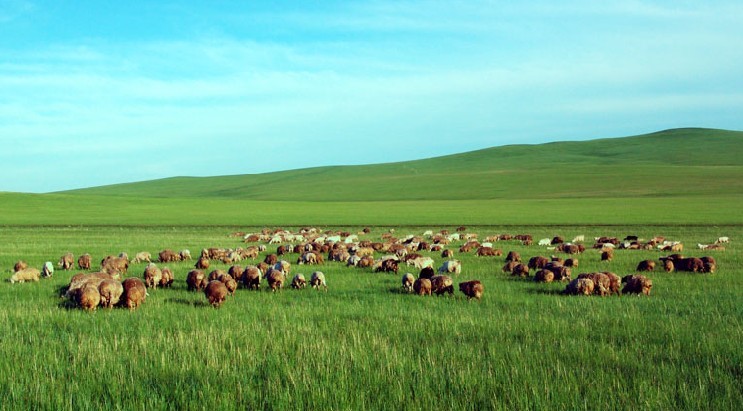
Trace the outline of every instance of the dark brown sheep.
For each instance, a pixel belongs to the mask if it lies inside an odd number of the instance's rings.
[[[170,249],[165,249],[159,253],[159,261],[164,263],[169,262],[173,262],[180,261],[180,254],[179,254],[174,251]]]
[[[434,268],[430,267],[425,267],[423,268],[422,268],[419,274],[418,278],[422,278],[429,279],[429,280],[435,276]]]
[[[554,245],[562,244],[565,242],[563,237],[559,236],[555,236],[551,241],[551,244]]]
[[[207,283],[206,274],[201,270],[197,269],[195,270],[191,270],[187,275],[186,281],[188,290],[191,291],[198,291],[202,290],[206,287]]]
[[[636,271],[640,272],[647,271],[652,271],[655,269],[656,265],[655,261],[651,260],[644,260],[639,262]]]
[[[432,285],[430,279],[426,278],[418,278],[413,284],[413,289],[415,294],[422,295],[431,295],[432,291]]]
[[[466,295],[468,299],[475,299],[480,300],[482,296],[484,291],[484,287],[482,283],[478,280],[473,280],[459,283],[459,290]]]
[[[134,310],[145,301],[147,296],[146,289],[144,282],[138,278],[134,277],[125,279],[122,283],[123,291],[120,301],[120,304],[125,307]]]
[[[226,298],[229,292],[226,286],[220,281],[216,280],[210,282],[205,286],[204,292],[210,304],[215,308],[219,308]]]
[[[271,266],[275,265],[278,261],[278,256],[275,254],[269,254],[264,258],[264,262],[268,265]]]
[[[399,269],[398,262],[397,260],[391,259],[386,259],[382,261],[381,260],[381,265],[374,270],[377,272],[393,272],[397,274]]]
[[[161,287],[166,288],[171,287],[173,282],[174,282],[174,275],[172,271],[167,267],[165,267],[161,269],[161,278],[159,284]]]
[[[218,278],[218,281],[220,281],[224,284],[228,291],[233,296],[238,286],[237,282],[233,277],[228,274],[224,274]]]
[[[86,253],[85,253],[78,258],[77,262],[79,269],[84,270],[89,270],[91,267],[91,261],[92,259],[90,254]]]
[[[704,256],[700,258],[702,260],[703,264],[703,268],[702,272],[709,273],[713,273],[716,271],[717,265],[716,261],[714,257],[708,256]]]
[[[238,265],[233,265],[228,269],[227,273],[237,281],[240,282],[242,281],[242,277],[244,272],[244,268],[242,266]]]
[[[208,269],[210,265],[210,261],[207,257],[203,256],[200,256],[198,260],[196,262],[194,266],[195,268],[200,270],[204,270]]]
[[[435,275],[431,280],[431,287],[433,294],[440,295],[448,292],[450,295],[453,294],[453,281],[451,277],[447,275]]]
[[[540,270],[536,272],[534,277],[534,281],[537,282],[551,283],[554,279],[554,273],[550,270],[544,269],[540,269]]]
[[[212,281],[217,280],[222,276],[228,274],[223,270],[219,269],[215,269],[210,272],[208,276],[208,281]]]
[[[513,261],[508,261],[502,268],[502,272],[507,273],[512,273],[514,268],[521,263]]]
[[[566,267],[577,268],[579,265],[579,260],[576,258],[569,258],[565,260],[564,265]]]
[[[484,247],[480,246],[476,251],[476,255],[481,257],[488,256],[502,256],[502,250],[498,249],[494,249],[491,247]]]
[[[528,268],[531,269],[539,269],[544,268],[545,265],[551,261],[547,258],[542,256],[535,256],[530,259],[528,263]]]
[[[529,268],[525,265],[520,263],[516,265],[513,269],[511,273],[512,276],[516,276],[524,278],[529,276]]]
[[[601,261],[612,261],[613,259],[613,251],[610,249],[609,249],[601,252]]]
[[[14,272],[18,272],[27,268],[28,268],[28,264],[24,261],[22,260],[20,260],[16,262],[14,266]]]
[[[649,295],[652,287],[652,280],[642,275],[629,275],[622,278],[622,282],[626,284],[622,290],[622,294],[626,294],[633,293],[640,294]]]
[[[509,251],[505,260],[505,262],[521,262],[521,257],[519,253],[514,251]]]
[[[592,280],[588,278],[576,278],[570,282],[562,293],[569,295],[582,295],[589,296],[593,294],[594,290],[594,284]]]

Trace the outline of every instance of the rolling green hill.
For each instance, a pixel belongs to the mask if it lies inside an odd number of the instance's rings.
[[[573,142],[506,146],[422,160],[374,165],[321,167],[270,173],[213,177],[179,177],[69,191],[64,194],[127,197],[194,198],[217,198],[251,200],[292,201],[357,201],[531,199],[630,197],[658,197],[743,194],[743,132],[707,129],[675,129],[640,136]]]

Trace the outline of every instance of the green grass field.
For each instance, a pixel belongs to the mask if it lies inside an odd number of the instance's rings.
[[[278,293],[240,289],[217,310],[208,305],[203,294],[187,292],[184,278],[194,262],[169,263],[177,278],[173,288],[152,290],[146,302],[135,312],[118,309],[89,313],[76,309],[58,295],[75,271],[59,271],[38,283],[14,284],[0,282],[2,359],[0,365],[0,409],[40,409],[417,409],[738,409],[743,402],[743,248],[739,247],[743,232],[743,132],[683,128],[631,138],[496,148],[435,159],[383,165],[320,168],[262,175],[171,179],[50,194],[0,193],[0,273],[7,280],[19,258],[38,268],[67,252],[91,254],[95,263],[109,254],[188,248],[196,255],[204,247],[236,248],[244,244],[231,232],[307,226],[356,232],[369,225],[374,240],[393,227],[399,236],[464,226],[481,237],[501,233],[529,233],[536,238],[610,235],[663,236],[684,242],[688,256],[714,255],[720,266],[715,274],[650,272],[654,285],[651,296],[571,297],[559,295],[565,284],[540,284],[502,274],[503,257],[480,258],[454,251],[465,267],[454,283],[477,278],[486,286],[482,302],[469,302],[458,290],[453,297],[418,297],[400,292],[400,275],[381,274],[329,262],[320,268],[328,278],[329,291],[286,289]],[[573,273],[610,270],[622,276],[633,272],[638,262],[666,254],[658,251],[617,251],[613,262],[601,262],[596,250],[587,250]],[[505,252],[518,251],[525,258],[554,252],[510,241],[495,244]],[[721,235],[732,238],[725,251],[699,251],[695,244],[712,242]],[[133,264],[127,275],[141,277],[145,264]],[[309,275],[315,268],[293,265],[292,271]],[[440,253],[427,253],[440,265]]]

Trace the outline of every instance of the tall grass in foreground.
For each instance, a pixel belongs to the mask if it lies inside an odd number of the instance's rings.
[[[482,237],[500,232],[529,232],[537,238],[559,235],[662,235],[685,242],[691,255],[713,254],[692,249],[697,242],[709,242],[724,234],[734,239],[727,251],[714,253],[721,267],[715,275],[653,272],[654,290],[649,298],[633,296],[579,298],[559,295],[565,284],[537,284],[501,273],[502,257],[480,258],[455,252],[465,269],[455,282],[476,278],[486,285],[482,302],[468,302],[458,291],[453,297],[423,298],[401,293],[398,275],[378,274],[333,263],[318,267],[328,276],[329,292],[286,289],[279,293],[240,290],[219,309],[209,307],[203,294],[186,292],[184,278],[192,263],[169,264],[177,276],[173,289],[152,290],[145,304],[133,313],[119,309],[89,313],[67,308],[57,293],[74,272],[56,272],[53,278],[33,284],[0,283],[0,294],[3,354],[0,365],[0,400],[7,409],[201,409],[205,408],[324,409],[736,409],[743,401],[743,323],[742,251],[736,240],[743,237],[741,227],[470,227]],[[92,253],[95,262],[107,254],[147,250],[154,254],[164,248],[190,248],[194,254],[206,246],[239,247],[239,241],[226,235],[234,229],[202,227],[164,228],[42,228],[6,227],[0,233],[0,268],[8,277],[14,260],[23,259],[36,266],[67,251]],[[579,256],[581,266],[572,273],[610,270],[622,275],[632,273],[638,261],[662,255],[655,251],[617,251],[614,262],[601,262],[595,250]],[[524,258],[552,253],[540,247],[500,241],[495,247],[520,252]],[[140,277],[145,264],[134,264],[128,273]],[[308,274],[316,268],[293,265],[292,271]],[[422,227],[398,229],[398,234],[422,232]],[[429,253],[440,264],[439,253]],[[380,230],[369,236],[379,238]]]

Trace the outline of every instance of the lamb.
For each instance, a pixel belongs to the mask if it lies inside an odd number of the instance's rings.
[[[222,282],[217,280],[213,280],[208,283],[204,290],[204,292],[210,304],[215,308],[219,308],[226,298],[228,294],[228,289]]]
[[[145,262],[150,263],[152,258],[150,253],[145,251],[141,251],[136,253],[134,259],[131,261],[134,263],[138,263]]]
[[[154,263],[149,263],[146,267],[143,273],[144,282],[147,288],[156,288],[160,282],[162,278],[162,273],[161,269],[157,267]]]
[[[250,289],[256,289],[256,290],[260,288],[260,283],[262,278],[262,274],[261,270],[257,267],[252,265],[247,267],[243,273],[243,282],[246,287]]]
[[[649,295],[652,287],[652,280],[642,275],[629,275],[622,278],[622,282],[626,284],[622,290],[623,294],[635,293],[640,294]]]
[[[444,262],[442,266],[438,268],[438,273],[451,273],[460,274],[462,269],[460,260],[449,260]]]
[[[652,271],[655,269],[656,265],[655,261],[651,260],[644,260],[639,262],[636,271],[640,272],[643,271]]]
[[[93,284],[89,283],[81,288],[75,295],[75,299],[77,304],[82,308],[87,311],[93,311],[97,308],[101,301],[101,297],[100,292],[97,286]]]
[[[453,293],[453,281],[451,277],[446,275],[435,275],[431,280],[431,291],[437,295],[440,295],[448,292],[451,296]]]
[[[122,283],[123,292],[119,303],[130,310],[134,310],[146,300],[147,294],[145,285],[143,281],[135,277],[125,279]]]
[[[21,282],[22,283],[28,281],[39,282],[40,271],[35,268],[25,268],[15,272],[10,278],[11,283]]]
[[[281,289],[285,280],[285,276],[283,272],[274,268],[270,268],[266,274],[268,285],[272,292],[274,292]]]
[[[407,265],[412,265],[417,269],[422,269],[425,267],[433,267],[434,263],[433,259],[429,257],[425,257],[419,256],[419,257],[412,259],[407,259],[406,262]]]
[[[411,273],[407,273],[402,276],[402,287],[405,292],[413,292],[413,285],[415,281],[415,278]]]
[[[101,262],[102,271],[108,273],[112,275],[116,275],[128,272],[129,263],[128,259],[123,257],[107,256]]]
[[[196,269],[197,270],[191,270],[187,275],[186,281],[187,285],[188,291],[199,291],[205,288],[207,284],[207,280],[204,271]]]
[[[174,282],[174,275],[172,271],[167,267],[163,267],[161,271],[161,276],[162,274],[159,284],[162,288],[171,287],[173,282]]]
[[[54,267],[52,263],[53,262],[48,261],[44,263],[44,264],[41,271],[41,275],[45,278],[48,278],[52,276],[54,272]]]
[[[478,280],[470,280],[472,281],[463,282],[459,283],[459,290],[467,296],[468,300],[473,298],[479,300],[480,300],[484,291],[484,287],[482,283]]]
[[[432,285],[430,279],[424,278],[418,278],[413,285],[413,290],[415,294],[420,295],[431,295],[432,291]]]
[[[111,279],[107,279],[102,281],[98,287],[100,298],[100,305],[104,308],[111,308],[119,303],[121,297],[123,293],[123,286],[120,281]]]
[[[242,281],[242,279],[244,271],[243,267],[239,265],[233,265],[228,269],[227,274],[237,281]]]
[[[299,273],[294,276],[291,283],[291,287],[295,289],[301,289],[306,287],[307,282],[303,274]]]
[[[84,270],[90,270],[91,266],[91,262],[92,258],[90,254],[86,253],[85,253],[78,258],[77,262],[79,269]]]
[[[72,253],[68,252],[63,255],[60,259],[57,266],[65,270],[69,270],[72,269],[74,261],[74,256]]]
[[[587,278],[576,278],[569,283],[563,291],[562,294],[571,295],[582,295],[589,296],[593,294],[594,288],[594,284],[592,280]]]
[[[312,288],[319,289],[317,288],[323,287],[326,292],[327,290],[327,285],[324,273],[323,273],[319,271],[316,271],[312,273],[310,281]]]

